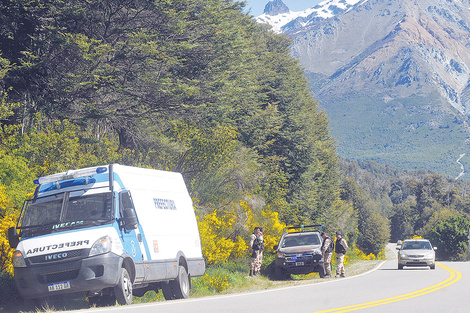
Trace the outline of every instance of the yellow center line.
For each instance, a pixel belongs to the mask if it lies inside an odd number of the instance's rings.
[[[340,312],[346,312],[363,309],[395,302],[404,300],[424,295],[438,290],[449,286],[453,284],[462,278],[462,274],[440,263],[436,263],[436,265],[442,268],[450,273],[450,276],[445,280],[437,284],[409,293],[398,296],[370,302],[339,308],[320,311],[314,313]]]

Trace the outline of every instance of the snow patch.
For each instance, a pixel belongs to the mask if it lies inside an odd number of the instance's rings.
[[[282,27],[283,27],[292,21],[298,18],[318,18],[327,19],[335,16],[339,12],[345,11],[360,2],[361,5],[369,0],[325,0],[317,5],[302,11],[291,11],[273,16],[265,14],[255,17],[255,20],[260,23],[265,23],[271,25],[275,33],[282,33]],[[306,25],[309,23],[301,22],[302,25]]]

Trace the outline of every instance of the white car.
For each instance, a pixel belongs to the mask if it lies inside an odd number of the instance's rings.
[[[428,266],[432,269],[435,269],[435,251],[437,248],[432,246],[429,240],[423,239],[408,239],[403,241],[401,246],[396,248],[400,251],[398,251],[398,269],[403,269],[404,266],[410,266],[419,267]]]

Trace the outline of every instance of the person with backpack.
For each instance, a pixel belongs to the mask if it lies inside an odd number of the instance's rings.
[[[255,227],[254,230],[253,234],[250,235],[249,251],[251,256],[250,267],[250,276],[253,276],[257,274],[257,270],[258,266],[261,267],[260,263],[259,265],[260,260],[259,255],[260,257],[260,250],[261,252],[263,238],[260,235],[260,227]]]
[[[324,262],[324,274],[325,272],[324,278],[328,278],[331,277],[331,258],[334,248],[334,241],[327,234],[323,232],[321,235],[323,239],[323,242],[321,247],[322,255]]]
[[[257,241],[257,247],[259,248],[258,257],[256,264],[255,272],[253,273],[255,276],[259,275],[261,269],[263,257],[264,245],[265,247],[264,240],[264,236],[263,238],[264,232],[264,227],[259,227],[260,232],[259,233],[258,238],[254,240]]]
[[[336,234],[336,238],[335,249],[337,261],[336,274],[335,278],[341,277],[345,277],[345,271],[343,261],[344,261],[344,257],[348,249],[348,246],[346,241],[347,240],[342,237],[342,232],[337,230]]]

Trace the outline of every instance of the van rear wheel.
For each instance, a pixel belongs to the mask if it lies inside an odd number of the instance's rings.
[[[121,268],[120,271],[120,278],[118,283],[119,284],[114,287],[114,293],[116,297],[117,302],[121,305],[128,305],[132,303],[133,296],[132,291],[132,282],[129,275],[127,270],[125,268]]]
[[[170,284],[172,285],[173,295],[174,293],[176,299],[185,299],[189,298],[190,286],[189,276],[186,270],[183,266],[179,266],[178,273],[178,275],[175,280],[171,281]]]
[[[175,298],[175,297],[171,288],[170,282],[163,282],[162,285],[161,289],[165,300],[174,300]]]
[[[168,300],[181,299],[185,299],[189,298],[190,288],[190,279],[188,274],[186,270],[183,266],[179,266],[178,273],[177,277],[173,280],[167,283],[163,283],[161,288],[165,299]]]

